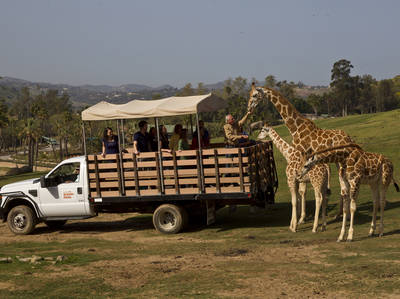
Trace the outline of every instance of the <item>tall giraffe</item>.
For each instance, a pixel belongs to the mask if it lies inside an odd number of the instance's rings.
[[[265,87],[256,87],[253,82],[250,95],[248,106],[249,111],[253,111],[258,102],[264,99],[269,99],[281,116],[292,137],[292,144],[294,148],[300,151],[305,155],[325,149],[340,145],[354,144],[354,140],[342,130],[321,129],[316,126],[315,123],[301,115],[289,101],[277,91],[271,88]],[[340,161],[337,165],[339,174],[339,179],[341,190],[341,194],[342,198],[348,196],[348,192],[346,187],[348,183],[343,171],[341,168],[345,166]]]
[[[278,149],[283,155],[287,162],[286,173],[287,181],[292,197],[292,214],[290,226],[290,230],[295,232],[297,227],[305,218],[305,201],[306,183],[310,181],[314,189],[315,197],[315,211],[314,222],[312,232],[316,232],[318,227],[319,212],[322,203],[322,231],[326,230],[326,210],[328,189],[329,175],[330,172],[328,164],[319,164],[312,168],[307,174],[308,175],[298,179],[305,162],[305,158],[300,151],[297,150],[280,137],[274,129],[265,125],[261,130],[258,136],[258,139],[265,139],[268,135]],[[301,215],[299,223],[297,223],[297,210],[298,202],[301,197]]]
[[[346,228],[347,213],[350,206],[350,225],[347,238],[347,241],[353,241],[353,232],[354,216],[356,209],[356,200],[358,196],[360,184],[366,184],[370,185],[373,197],[373,214],[369,236],[371,236],[375,233],[376,225],[376,218],[378,202],[380,203],[380,217],[379,236],[383,236],[383,217],[386,198],[386,192],[389,185],[393,182],[398,193],[400,190],[393,176],[393,166],[392,162],[381,154],[365,152],[359,146],[355,145],[352,147],[335,147],[329,150],[322,150],[311,155],[305,164],[300,177],[305,174],[311,169],[320,163],[328,163],[337,162],[347,165],[344,169],[344,174],[347,179],[348,184],[346,187],[349,191],[350,205],[346,197],[344,198],[343,211],[343,219],[341,231],[337,242],[343,241]]]

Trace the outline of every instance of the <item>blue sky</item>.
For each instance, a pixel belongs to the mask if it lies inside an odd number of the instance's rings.
[[[350,60],[354,66],[353,74],[370,74],[378,79],[391,78],[400,73],[400,1],[394,0],[267,0],[263,1],[243,0],[180,0],[142,0],[64,0],[0,0],[0,76],[10,76],[37,82],[65,83],[74,85],[89,84],[101,84],[118,85],[130,83],[144,84],[155,87],[164,84],[180,87],[189,82],[195,85],[199,82],[213,83],[237,76],[262,80],[269,74],[275,75],[278,80],[301,81],[307,84],[329,84],[331,68],[334,62],[343,58]]]

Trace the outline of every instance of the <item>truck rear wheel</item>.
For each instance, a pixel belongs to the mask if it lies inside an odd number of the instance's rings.
[[[183,230],[187,223],[188,218],[186,210],[182,207],[170,204],[163,204],[157,208],[153,214],[153,224],[156,229],[160,232],[168,234],[174,234],[179,232]]]
[[[19,235],[23,235],[30,234],[34,230],[36,223],[36,217],[34,213],[31,208],[25,205],[20,205],[11,209],[7,217],[7,223],[10,230],[15,234]]]

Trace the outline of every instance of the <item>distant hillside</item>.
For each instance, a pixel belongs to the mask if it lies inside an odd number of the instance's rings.
[[[300,88],[296,87],[294,90],[297,96],[301,97],[302,98],[307,98],[309,95],[314,94],[321,95],[325,93],[329,92],[329,87],[319,87],[305,86],[307,87]]]
[[[21,88],[26,87],[30,88],[34,93],[42,92],[51,89],[57,90],[61,93],[68,93],[74,106],[81,107],[95,104],[103,100],[113,103],[125,103],[134,99],[151,99],[155,96],[160,97],[168,97],[176,94],[179,89],[169,85],[165,85],[154,88],[145,85],[133,84],[126,84],[118,86],[100,85],[88,85],[74,86],[66,84],[54,84],[43,82],[32,82],[20,79],[8,77],[2,77],[0,80],[0,97],[7,98],[9,103],[18,93]]]
[[[93,105],[103,100],[113,103],[125,103],[134,99],[148,99],[169,97],[178,93],[179,89],[170,85],[164,85],[154,88],[146,85],[136,84],[124,84],[119,86],[101,85],[88,85],[74,86],[66,84],[54,84],[43,82],[35,82],[9,77],[0,77],[0,98],[5,98],[9,104],[18,94],[22,87],[29,87],[33,95],[52,89],[57,90],[61,93],[68,93],[72,103],[75,107],[83,107]],[[304,98],[313,93],[321,94],[329,90],[327,87],[306,87],[302,88],[296,88],[295,91],[297,95]],[[225,82],[221,81],[216,83],[204,84],[204,87],[211,92],[223,89]]]

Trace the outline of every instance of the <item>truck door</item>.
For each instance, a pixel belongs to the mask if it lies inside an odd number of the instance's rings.
[[[89,211],[84,195],[83,189],[84,185],[83,169],[81,169],[80,162],[75,162],[71,163],[67,163],[60,165],[45,178],[49,186],[40,188],[40,206],[41,210],[46,217],[69,216],[83,216],[88,215]]]

